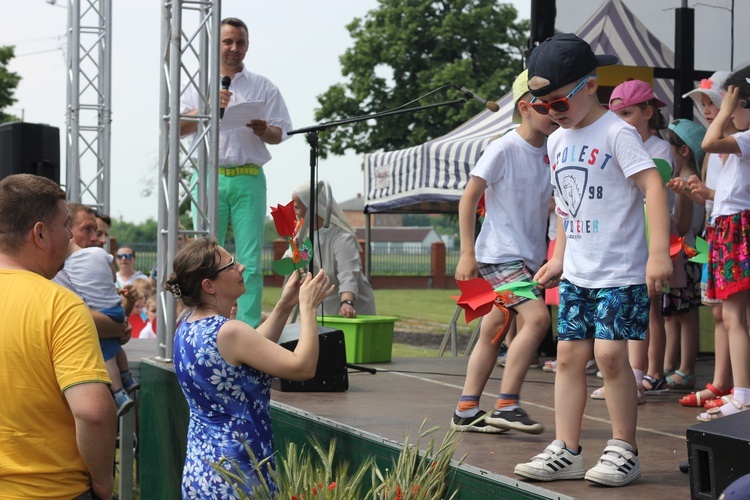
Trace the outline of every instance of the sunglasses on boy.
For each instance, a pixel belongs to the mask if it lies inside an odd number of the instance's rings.
[[[538,113],[543,115],[547,115],[551,109],[557,112],[567,112],[570,108],[569,103],[569,99],[573,97],[585,84],[593,76],[586,76],[566,97],[554,100],[550,102],[546,103],[541,102],[535,97],[530,101],[529,105]]]
[[[119,259],[130,260],[133,258],[133,254],[131,253],[127,253],[121,254],[119,253],[115,256]]]

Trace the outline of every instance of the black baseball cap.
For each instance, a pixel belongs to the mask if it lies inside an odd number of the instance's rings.
[[[572,33],[565,33],[556,35],[547,39],[532,50],[528,63],[528,78],[538,77],[547,79],[550,83],[544,87],[529,91],[533,96],[537,97],[549,94],[564,86],[577,81],[600,66],[612,65],[618,63],[618,57],[610,55],[595,55],[587,42]]]

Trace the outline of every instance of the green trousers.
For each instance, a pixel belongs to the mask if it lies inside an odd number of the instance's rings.
[[[224,245],[228,225],[231,221],[236,245],[236,261],[246,267],[243,276],[247,290],[238,300],[238,308],[237,319],[255,327],[260,324],[263,281],[261,259],[264,241],[264,229],[266,210],[266,178],[261,167],[259,175],[218,176],[218,220],[216,230],[217,238],[220,245]],[[192,205],[194,228],[198,223],[196,207]],[[193,187],[193,196],[197,199],[197,186]],[[191,184],[198,178],[195,173]]]

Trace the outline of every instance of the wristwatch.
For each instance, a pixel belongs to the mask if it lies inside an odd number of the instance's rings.
[[[354,303],[352,300],[342,300],[340,305],[347,304],[353,307]]]

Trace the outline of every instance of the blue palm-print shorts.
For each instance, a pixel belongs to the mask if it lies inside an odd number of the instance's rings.
[[[580,340],[592,338],[606,340],[644,340],[648,328],[650,303],[646,285],[633,285],[620,287],[593,289],[579,287],[563,279],[559,284],[560,300],[557,329],[559,340]]]

